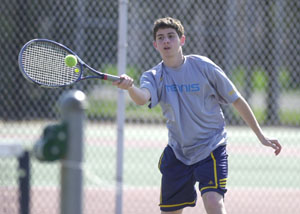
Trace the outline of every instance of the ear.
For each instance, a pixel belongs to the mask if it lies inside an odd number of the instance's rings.
[[[155,48],[156,49],[157,49],[157,45],[156,41],[153,41],[153,45]]]
[[[185,36],[183,34],[181,38],[180,39],[180,43],[182,47],[185,43]]]

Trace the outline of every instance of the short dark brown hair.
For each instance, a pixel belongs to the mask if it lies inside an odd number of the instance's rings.
[[[163,18],[157,19],[154,23],[153,30],[153,34],[154,42],[156,39],[156,34],[159,29],[170,28],[174,28],[177,33],[180,39],[184,34],[184,28],[180,20],[174,18],[168,17]]]

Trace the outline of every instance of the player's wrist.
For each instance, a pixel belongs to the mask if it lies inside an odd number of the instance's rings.
[[[133,82],[127,89],[129,91],[135,90],[134,89],[135,87]]]

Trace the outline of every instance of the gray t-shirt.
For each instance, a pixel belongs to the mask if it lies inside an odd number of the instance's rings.
[[[221,69],[209,59],[205,57],[196,55],[188,55],[181,66],[175,69],[168,67],[162,62],[150,70],[143,73],[140,82],[140,88],[147,88],[151,94],[151,101],[149,105],[150,109],[159,103],[162,108],[163,114],[167,120],[166,124],[168,129],[169,144],[173,150],[178,159],[187,165],[190,165],[204,159],[216,148],[221,145],[226,145],[225,119],[220,104],[225,104],[232,103],[241,96],[233,84]]]

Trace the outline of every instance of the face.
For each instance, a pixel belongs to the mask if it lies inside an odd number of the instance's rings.
[[[171,28],[165,28],[163,29],[159,29],[156,34],[156,39],[153,43],[154,47],[158,50],[162,57],[164,60],[164,58],[175,57],[179,55],[182,55],[182,45],[183,47],[185,41],[185,37],[183,35],[180,39],[175,29]]]

